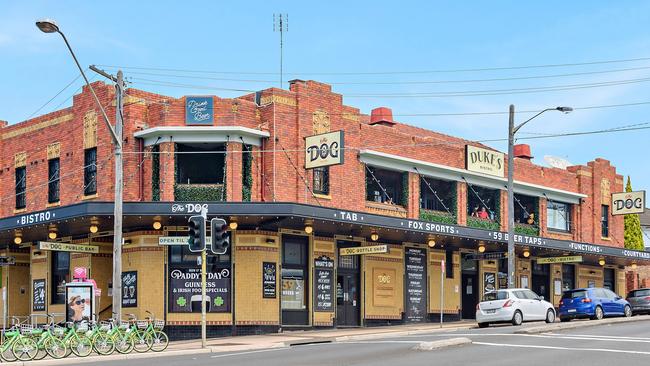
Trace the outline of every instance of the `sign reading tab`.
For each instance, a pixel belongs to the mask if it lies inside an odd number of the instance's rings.
[[[388,252],[388,245],[377,245],[373,246],[354,247],[342,248],[339,249],[339,254],[343,256],[348,255],[352,255],[375,254],[380,254]]]
[[[320,167],[340,164],[344,164],[344,135],[343,131],[337,131],[311,136],[305,138],[305,169],[310,169]]]
[[[477,147],[469,145],[466,145],[466,168],[467,170],[500,177],[504,177],[504,158],[505,154],[500,152]]]

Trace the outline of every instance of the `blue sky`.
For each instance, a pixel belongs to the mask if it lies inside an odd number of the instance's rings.
[[[375,106],[390,106],[399,121],[474,140],[505,138],[507,131],[507,115],[457,116],[402,116],[408,114],[454,113],[506,111],[511,102],[520,112],[564,105],[581,107],[650,102],[650,81],[635,82],[650,77],[650,60],[574,66],[481,71],[373,74],[358,74],[365,72],[402,72],[488,68],[650,58],[650,1],[600,1],[578,2],[556,1],[464,1],[432,2],[331,1],[323,2],[287,1],[232,2],[218,1],[114,1],[110,3],[67,1],[42,1],[18,2],[2,0],[0,4],[0,119],[13,123],[24,120],[79,75],[60,37],[41,33],[34,25],[36,18],[54,17],[68,37],[83,65],[93,64],[229,72],[234,74],[173,72],[124,68],[134,87],[174,96],[209,93],[227,97],[243,94],[229,91],[150,85],[144,79],[218,88],[256,90],[279,85],[279,34],[273,32],[273,13],[289,13],[289,31],[285,34],[284,79],[297,78],[339,83],[332,88],[343,95],[345,104],[359,107],[366,114]],[[635,189],[650,189],[650,164],[648,160],[650,129],[597,135],[529,140],[537,163],[543,164],[543,155],[556,155],[579,165],[600,156],[611,160],[621,174],[631,175]],[[542,133],[557,133],[603,129],[649,122],[650,103],[636,106],[584,109],[565,115],[552,111],[536,119],[520,131],[520,138]],[[588,84],[636,79],[622,85],[532,93],[510,93],[512,89]],[[497,95],[426,97],[361,96],[371,94],[432,93],[488,90],[508,90]],[[68,98],[82,85],[79,79],[35,115],[71,104]],[[525,78],[529,79],[466,82],[470,80],[499,79]],[[488,144],[505,151],[505,143],[495,142]],[[531,114],[519,113],[516,120],[525,120]],[[557,75],[578,73],[582,75],[543,77]]]

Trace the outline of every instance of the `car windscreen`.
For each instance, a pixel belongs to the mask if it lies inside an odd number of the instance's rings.
[[[562,296],[563,299],[567,299],[578,298],[587,297],[587,291],[583,290],[578,290],[576,291],[565,291]]]
[[[508,292],[506,291],[493,291],[495,292],[490,292],[485,294],[483,300],[483,301],[487,301],[504,300],[508,299]]]
[[[641,289],[643,290],[639,290],[631,291],[628,295],[628,297],[639,297],[650,296],[650,289]]]

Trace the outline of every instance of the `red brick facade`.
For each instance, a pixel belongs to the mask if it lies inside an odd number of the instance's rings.
[[[291,81],[290,90],[268,89],[261,93],[261,106],[256,106],[253,94],[234,99],[213,98],[215,126],[239,126],[268,132],[271,136],[254,149],[252,201],[294,202],[390,215],[419,218],[420,177],[411,171],[408,176],[409,198],[407,207],[366,202],[365,181],[366,169],[359,159],[359,150],[367,149],[465,170],[465,144],[480,144],[401,123],[370,125],[369,116],[361,114],[359,110],[343,104],[343,96],[332,92],[329,85],[311,81]],[[110,135],[88,91],[85,87],[82,93],[75,96],[72,107],[9,126],[0,127],[0,196],[2,200],[1,217],[49,208],[47,196],[48,144],[60,142],[61,181],[60,206],[68,205],[85,200],[112,201],[114,165]],[[525,159],[516,159],[515,180],[586,195],[581,204],[573,206],[571,214],[572,232],[565,234],[547,232],[545,222],[546,200],[540,197],[539,204],[541,236],[623,247],[623,216],[609,217],[610,234],[608,238],[601,237],[601,205],[609,204],[610,192],[623,191],[623,181],[609,161],[598,158],[586,164],[562,169],[538,166]],[[124,160],[125,201],[152,201],[152,156],[135,135],[136,131],[165,126],[185,126],[184,98],[178,99],[131,89],[125,101]],[[329,121],[329,131],[343,130],[345,134],[345,164],[330,167],[330,195],[314,197],[304,183],[312,184],[311,171],[305,170],[304,138],[314,134],[316,115]],[[92,110],[96,117],[98,180],[98,194],[90,197],[83,196],[84,132],[93,122]],[[228,201],[242,201],[242,143],[235,140],[228,144],[226,184]],[[174,143],[160,143],[160,201],[174,201]],[[15,211],[15,167],[26,154],[27,206],[24,210]],[[98,82],[93,85],[110,119],[115,120],[114,91],[111,86]],[[465,224],[468,186],[463,182],[458,182],[458,224]],[[501,230],[506,228],[506,193],[501,191]]]

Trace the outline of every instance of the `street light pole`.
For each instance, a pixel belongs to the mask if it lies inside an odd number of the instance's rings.
[[[49,19],[37,20],[36,25],[43,33],[59,33],[63,39],[89,89],[98,108],[111,135],[114,146],[115,162],[115,186],[114,209],[113,277],[113,310],[118,323],[121,319],[121,268],[122,234],[123,180],[122,147],[122,135],[123,97],[124,85],[122,72],[119,70],[117,78],[108,75],[104,75],[116,83],[116,125],[114,129],[107,115],[93,88],[85,74],[74,53],[66,37],[60,30],[55,21]]]
[[[548,108],[541,111],[519,125],[515,126],[514,120],[515,106],[510,104],[509,111],[509,123],[508,146],[508,179],[507,184],[508,206],[507,204],[508,218],[507,238],[508,244],[508,288],[515,288],[515,254],[514,231],[514,145],[515,135],[518,130],[526,124],[543,113],[551,110],[555,110],[566,113],[572,112],[573,108],[569,107],[564,107]]]

